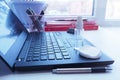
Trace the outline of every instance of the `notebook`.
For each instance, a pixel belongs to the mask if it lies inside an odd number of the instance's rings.
[[[0,3],[2,7],[0,7],[0,57],[3,61],[11,70],[15,71],[15,70],[19,71],[38,70],[45,70],[58,68],[62,68],[81,67],[90,67],[103,66],[107,66],[113,64],[114,60],[112,59],[104,53],[102,52],[103,53],[101,58],[97,59],[87,59],[78,55],[74,48],[74,37],[76,37],[72,34],[68,34],[67,32],[29,32],[27,30],[21,22],[16,16],[4,2],[5,1],[0,1]],[[90,45],[94,45],[88,41],[85,38],[84,40],[84,44]]]

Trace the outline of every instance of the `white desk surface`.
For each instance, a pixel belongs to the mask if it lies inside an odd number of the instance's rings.
[[[120,72],[120,27],[112,28],[113,27],[108,28],[108,27],[106,28],[100,28],[99,30],[95,31],[86,31],[83,33],[82,34],[84,37],[90,41],[104,52],[115,60],[114,64],[113,64],[110,66],[114,69],[111,72],[107,73],[94,73],[78,74],[54,74],[49,71],[50,72],[33,72],[17,74],[18,73],[9,74],[0,76],[0,80],[119,80],[120,78],[120,74],[119,76]]]

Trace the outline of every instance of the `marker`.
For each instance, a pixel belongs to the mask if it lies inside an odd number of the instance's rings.
[[[107,72],[113,69],[109,68],[110,67],[94,67],[92,68],[63,68],[53,69],[52,72],[58,74],[71,73],[100,73]]]

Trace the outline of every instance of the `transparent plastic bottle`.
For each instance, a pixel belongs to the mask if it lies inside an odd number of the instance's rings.
[[[82,45],[83,47],[83,39],[81,35],[81,33],[83,30],[83,21],[81,16],[78,16],[77,18],[75,32],[75,49],[77,49],[81,47]]]

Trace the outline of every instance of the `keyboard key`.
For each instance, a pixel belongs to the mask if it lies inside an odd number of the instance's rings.
[[[55,53],[60,53],[60,50],[56,49],[58,50],[54,50]]]
[[[39,52],[43,53],[47,53],[47,50],[42,50]]]
[[[48,52],[48,54],[54,54],[53,50],[52,52]]]
[[[48,52],[54,52],[54,50],[52,49],[48,49]]]
[[[38,51],[36,51],[32,53],[36,54],[39,54],[41,52]]]
[[[62,54],[60,53],[55,53],[56,55],[56,59],[59,60],[63,59]]]
[[[52,46],[55,48],[59,48],[59,46],[57,45]]]
[[[67,50],[61,50],[62,53],[67,53]]]
[[[46,43],[45,45],[41,45],[41,48],[46,48]]]
[[[66,52],[61,53],[65,56],[68,56],[70,54]]]
[[[70,59],[70,56],[69,55],[65,55],[64,58],[65,59]]]
[[[35,46],[34,48],[36,49],[40,49],[40,46]]]
[[[43,55],[47,55],[47,53],[46,52],[42,52],[39,54]]]
[[[48,54],[48,59],[50,60],[54,60],[55,59],[55,55],[53,54]]]
[[[35,61],[39,61],[39,57],[33,57],[33,59],[31,60]]]
[[[35,48],[34,51],[40,51],[40,48]]]
[[[40,58],[42,60],[47,60],[48,59],[47,55],[41,55]]]
[[[41,55],[39,54],[33,54],[33,57],[39,57]]]
[[[44,47],[41,47],[41,50],[46,50],[48,48]]]
[[[28,62],[32,61],[32,57],[30,56],[28,56],[26,60]]]
[[[53,49],[52,45],[51,47],[48,47],[48,49]]]
[[[54,50],[59,50],[59,47],[54,47]]]
[[[53,46],[57,46],[57,43],[55,42],[53,42]]]
[[[62,50],[66,50],[66,48],[64,47],[59,48]]]

